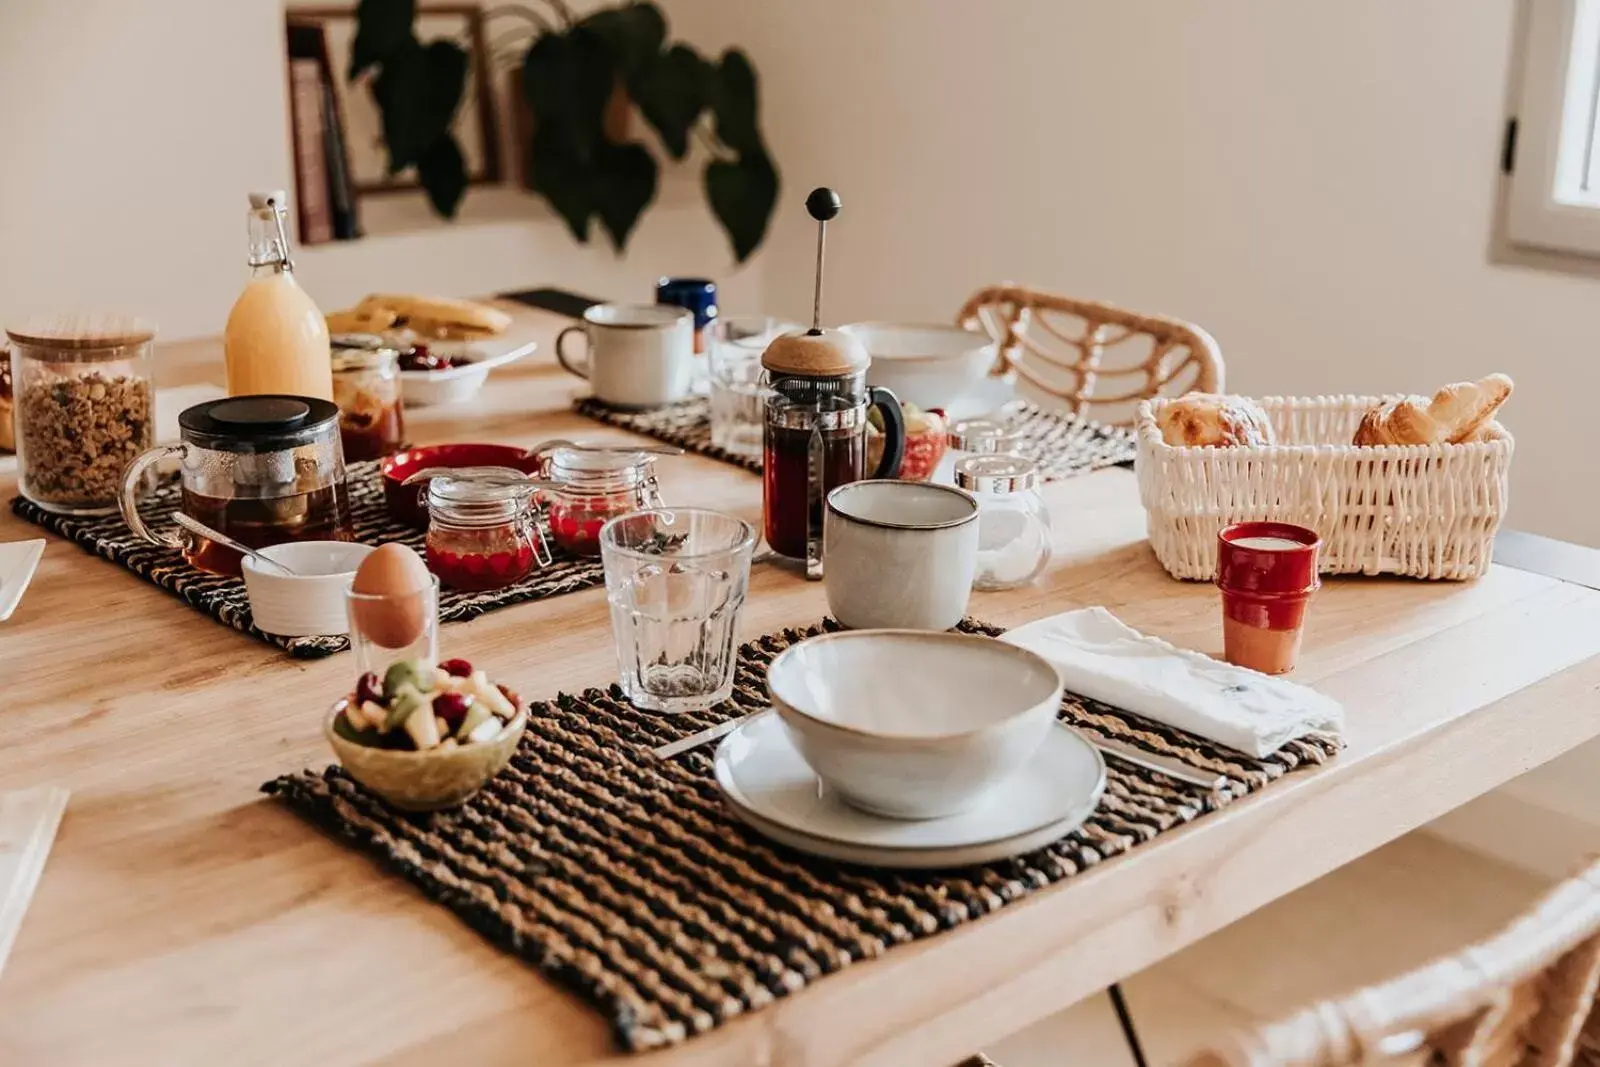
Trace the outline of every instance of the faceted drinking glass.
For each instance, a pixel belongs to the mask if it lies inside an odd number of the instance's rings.
[[[765,390],[760,384],[762,354],[769,343],[778,336],[797,327],[768,316],[735,316],[716,320],[711,326],[708,353],[710,380],[711,431],[713,445],[734,454],[754,457],[761,456]]]
[[[637,707],[666,713],[703,709],[731,696],[734,673],[737,618],[746,596],[755,531],[749,523],[728,514],[696,508],[659,508],[630,513],[611,520],[601,531],[601,552],[623,693]]]

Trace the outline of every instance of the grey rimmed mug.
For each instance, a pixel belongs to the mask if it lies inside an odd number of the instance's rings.
[[[927,483],[869,479],[838,486],[827,495],[824,522],[824,585],[830,612],[842,625],[854,629],[890,628],[941,631],[954,627],[965,614],[975,572],[978,543],[978,505],[971,495],[954,487]]]

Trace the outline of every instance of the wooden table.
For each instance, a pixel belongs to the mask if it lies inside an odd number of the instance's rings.
[[[496,952],[446,912],[258,794],[259,783],[288,770],[330,761],[318,727],[324,706],[351,681],[348,656],[304,664],[227,629],[115,566],[53,539],[33,587],[0,637],[7,694],[0,788],[66,784],[73,800],[0,987],[0,1064],[579,1063],[937,1067],[1084,997],[1599,733],[1600,592],[1503,566],[1471,585],[1363,578],[1329,581],[1313,606],[1299,678],[1342,700],[1349,711],[1349,750],[1325,769],[1297,774],[1157,842],[955,931],[859,964],[733,1024],[656,1055],[628,1058],[612,1049],[602,1018],[522,963]],[[1137,628],[1212,653],[1221,645],[1215,590],[1168,579],[1148,548],[1132,475],[1113,469],[1046,487],[1055,520],[1056,560],[1035,587],[973,597],[971,612],[1007,626],[1078,606],[1104,604]],[[615,678],[603,590],[597,589],[500,611],[441,631],[448,652],[468,656],[531,697]],[[544,353],[491,379],[487,411],[417,413],[413,438],[531,442],[550,436],[620,437],[567,410],[580,384],[554,366]],[[692,457],[662,464],[667,498],[759,516],[758,478],[719,462]],[[821,588],[772,565],[756,567],[740,630],[749,637],[824,614]],[[217,372],[213,346],[169,348],[162,365],[173,382]],[[517,327],[549,339],[563,319],[521,311]],[[38,535],[6,511],[0,539]]]

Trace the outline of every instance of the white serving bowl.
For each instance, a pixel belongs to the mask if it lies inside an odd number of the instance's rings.
[[[499,352],[488,350],[486,342],[462,342],[458,343],[423,341],[432,351],[471,360],[460,365],[438,370],[409,370],[400,372],[403,403],[408,407],[448,405],[468,400],[481,389],[492,370],[508,364],[533,352],[537,346],[534,342],[521,343]]]
[[[900,630],[858,630],[815,636],[782,652],[768,668],[770,700],[804,759],[825,783],[856,808],[892,818],[921,819],[953,815],[974,806],[993,787],[1020,769],[1039,746],[1058,714],[1063,688],[1055,667],[1038,655],[984,636]]]
[[[893,390],[900,401],[921,407],[946,409],[978,389],[996,359],[996,346],[986,335],[954,326],[869,322],[846,325],[840,328],[860,340],[872,358],[866,375],[868,384]]]
[[[293,576],[259,565],[249,556],[243,557],[241,568],[255,625],[265,633],[281,636],[310,636],[348,633],[349,629],[344,594],[362,560],[374,549],[369,545],[332,541],[309,541],[282,544],[259,550],[261,554],[296,571]]]

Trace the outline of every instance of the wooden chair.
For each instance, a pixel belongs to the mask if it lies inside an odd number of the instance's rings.
[[[980,289],[966,301],[956,319],[964,328],[982,328],[997,342],[998,358],[991,373],[998,377],[1014,371],[1021,380],[1057,400],[1074,413],[1090,414],[1109,424],[1130,424],[1138,401],[1164,393],[1171,395],[1188,391],[1219,392],[1224,388],[1224,364],[1216,341],[1199,326],[1176,319],[1128,311],[1095,301],[1073,299],[1007,283]]]
[[[1600,1067],[1600,1015],[1595,1006],[1600,974],[1600,862],[1581,875],[1559,885],[1526,914],[1491,939],[1404,976],[1335,1001],[1324,1001],[1188,1061],[1188,1067],[1348,1067],[1384,1064],[1427,1064],[1442,1067]]]

